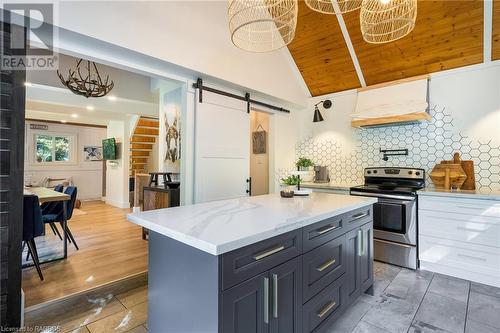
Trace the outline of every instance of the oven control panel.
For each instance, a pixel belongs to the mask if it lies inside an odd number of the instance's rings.
[[[425,179],[425,173],[424,169],[408,168],[390,168],[376,167],[374,168],[366,168],[364,172],[364,177],[386,177],[390,178],[411,179]]]

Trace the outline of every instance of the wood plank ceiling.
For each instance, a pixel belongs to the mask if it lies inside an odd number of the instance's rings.
[[[359,10],[343,15],[351,40],[367,85],[375,84],[479,63],[483,62],[483,17],[484,9],[482,0],[439,1],[419,1],[416,26],[412,33],[402,39],[391,43],[378,45],[366,43],[361,36],[359,21]],[[299,15],[296,36],[289,49],[312,95],[315,96],[360,87],[360,83],[356,73],[339,25],[335,15],[319,14],[310,9],[300,0]],[[500,0],[494,0],[492,59],[500,59]]]
[[[492,60],[500,60],[500,0],[494,0],[493,3],[493,21],[492,42]]]

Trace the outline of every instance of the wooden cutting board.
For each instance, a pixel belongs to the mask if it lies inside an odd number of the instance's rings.
[[[467,177],[464,183],[462,184],[461,189],[466,190],[474,190],[476,189],[475,185],[476,181],[475,182],[474,162],[471,160],[461,160],[460,157],[460,153],[456,152],[454,155],[454,157],[453,161],[443,161],[440,163],[445,164],[450,164],[454,163],[455,164],[460,163]]]
[[[436,188],[446,189],[455,188],[461,188],[467,177],[463,169],[460,164],[443,164],[441,163],[436,165],[430,173],[430,177]]]

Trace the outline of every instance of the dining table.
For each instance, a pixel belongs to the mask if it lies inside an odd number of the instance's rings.
[[[39,199],[40,205],[44,203],[53,202],[62,202],[63,208],[62,216],[63,221],[61,223],[63,230],[63,257],[52,257],[48,259],[39,261],[41,263],[45,263],[52,262],[68,258],[67,257],[67,202],[71,199],[70,195],[63,193],[55,191],[52,189],[44,187],[24,187],[24,195],[36,195]],[[22,265],[25,267],[33,266],[33,264]]]

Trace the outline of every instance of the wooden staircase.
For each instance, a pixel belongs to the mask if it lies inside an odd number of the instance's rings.
[[[159,120],[153,118],[141,117],[138,122],[130,141],[130,175],[135,175],[135,173],[148,173],[147,167],[148,161],[153,150],[153,146],[158,138],[159,132]]]

